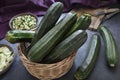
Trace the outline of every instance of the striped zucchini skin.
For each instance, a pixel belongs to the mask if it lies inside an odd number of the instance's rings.
[[[81,29],[84,30],[88,29],[91,22],[91,15],[87,14],[84,14],[79,17],[78,18],[76,22],[70,30],[65,37],[67,37],[71,35],[71,34],[77,30]]]
[[[45,56],[49,54],[49,53],[56,45],[57,43],[58,45],[59,41],[61,41],[63,37],[69,29],[71,26],[72,28],[72,25],[76,22],[77,18],[77,14],[72,12],[69,12],[61,22],[60,22],[56,25],[42,37],[35,45],[31,47],[28,53],[28,57],[31,61],[36,62],[40,62]]]
[[[79,27],[79,29],[85,30],[89,28],[89,26],[91,23],[91,15],[90,14],[86,14],[86,13],[82,15],[85,17],[83,22]]]
[[[82,80],[86,79],[93,69],[95,65],[98,55],[100,49],[101,43],[99,35],[95,34],[93,34],[91,38],[90,42],[87,49],[87,54],[84,60],[80,66],[79,66],[74,75],[74,76],[76,79],[77,80]]]
[[[48,9],[46,13],[42,19],[39,25],[38,26],[38,27],[35,32],[35,36],[32,41],[31,46],[31,47],[44,35],[53,27],[54,27],[54,26],[62,13],[63,9],[63,3],[59,2],[56,2],[52,4]]]
[[[5,38],[8,42],[12,43],[25,42],[31,42],[31,41],[34,37],[35,31],[31,31],[21,30],[9,30],[6,35]]]
[[[100,32],[102,36],[104,41],[105,41],[106,51],[106,58],[107,62],[110,67],[115,67],[118,62],[118,51],[116,43],[112,34],[109,29],[105,26],[100,26],[99,31]]]
[[[69,56],[74,52],[72,51],[77,51],[85,42],[87,39],[87,32],[83,30],[78,30],[76,31],[64,40],[59,43],[50,53],[44,60],[44,63],[54,63],[62,60]]]

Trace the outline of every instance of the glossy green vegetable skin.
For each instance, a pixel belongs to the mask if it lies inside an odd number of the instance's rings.
[[[35,32],[35,36],[32,41],[31,46],[31,47],[44,35],[53,27],[54,27],[54,26],[62,13],[63,9],[63,4],[60,2],[56,2],[52,4],[48,9],[46,13],[42,19],[39,25],[38,26],[38,27]]]
[[[79,17],[78,18],[76,22],[70,30],[65,37],[67,37],[77,30],[81,29],[84,30],[88,29],[91,22],[91,15],[88,14],[84,14]]]
[[[33,39],[35,32],[36,31],[32,31],[20,30],[11,30],[7,32],[5,38],[5,39],[11,43],[15,43],[24,42],[31,42],[32,38]]]
[[[46,58],[45,57],[44,63],[52,63],[60,61],[66,58],[67,57],[69,57],[73,52],[78,50],[85,42],[87,39],[87,32],[83,30],[78,30],[76,31],[64,40],[57,45],[50,53]]]
[[[69,29],[73,26],[77,19],[77,14],[73,12],[69,12],[61,22],[60,22],[56,25],[49,31],[47,32],[49,33],[47,33],[33,46],[31,48],[28,53],[28,59],[30,59],[32,61],[36,62],[40,62],[45,56],[49,54],[49,53],[56,45],[57,44],[61,41],[63,37]]]
[[[100,25],[99,30],[102,36],[105,43],[106,49],[106,58],[107,62],[110,67],[115,67],[117,65],[118,61],[118,51],[116,43],[112,34],[109,29],[105,26],[101,26]]]
[[[95,65],[96,59],[97,59],[101,44],[100,38],[97,34],[93,34],[90,41],[87,49],[87,53],[85,58],[81,65],[79,66],[74,75],[74,76],[76,79],[77,80],[85,80],[91,72],[93,69]]]

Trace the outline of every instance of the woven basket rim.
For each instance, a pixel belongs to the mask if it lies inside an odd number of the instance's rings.
[[[76,52],[77,51],[73,52],[73,55],[72,53],[71,57],[66,58],[58,62],[52,63],[50,64],[38,63],[30,61],[24,54],[20,46],[23,44],[19,44],[18,46],[18,50],[22,52],[18,53],[21,54],[19,55],[23,57],[22,58],[26,60],[28,64],[39,65],[37,66],[44,65],[52,65],[50,66],[54,65],[53,66],[60,64],[63,64],[67,62],[66,61],[68,62],[71,58],[75,56]],[[61,66],[62,65],[60,65],[60,66]],[[49,68],[50,68],[50,67],[49,66]]]

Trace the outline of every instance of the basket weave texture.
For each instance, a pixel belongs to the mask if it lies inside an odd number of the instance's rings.
[[[59,62],[51,64],[43,64],[31,62],[31,61],[27,59],[25,55],[24,55],[26,51],[25,50],[25,46],[22,45],[24,44],[19,44],[18,47],[18,52],[21,60],[23,64],[29,73],[35,77],[36,77],[41,80],[50,80],[58,78],[64,75],[69,71],[73,64],[75,57],[76,52],[75,52],[70,56],[67,58],[66,58],[63,60]]]

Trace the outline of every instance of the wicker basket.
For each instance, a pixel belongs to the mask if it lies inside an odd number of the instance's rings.
[[[36,63],[32,62],[26,58],[24,54],[25,54],[26,50],[24,45],[23,47],[23,44],[19,44],[18,48],[18,52],[21,60],[23,64],[30,74],[38,78],[38,79],[45,80],[50,80],[58,78],[64,75],[69,71],[73,64],[76,52],[75,52],[70,56],[67,58],[66,58],[63,60],[59,62],[52,64],[44,64]]]

